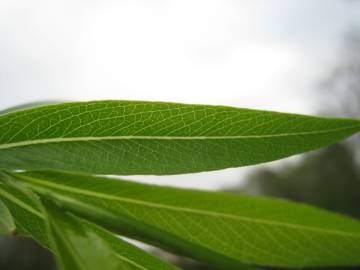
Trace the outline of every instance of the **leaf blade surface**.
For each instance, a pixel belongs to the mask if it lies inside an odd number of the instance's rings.
[[[175,174],[214,170],[250,165],[265,162],[316,149],[336,142],[347,137],[360,130],[360,122],[356,120],[323,118],[219,106],[194,105],[154,102],[110,101],[93,101],[95,102],[69,103],[45,106],[11,113],[0,116],[0,169],[9,170],[21,169],[30,170],[46,170],[51,169],[76,172],[125,175],[138,174]]]
[[[117,237],[113,234],[89,222],[68,214],[60,212],[54,207],[48,206],[45,214],[38,199],[32,191],[19,182],[5,174],[0,174],[2,179],[7,178],[5,183],[0,180],[0,199],[3,200],[14,220],[17,235],[30,237],[45,247],[66,257],[68,259],[60,260],[64,268],[74,270],[67,264],[72,263],[80,269],[83,267],[89,267],[83,269],[90,269],[88,263],[84,261],[90,252],[97,253],[93,257],[100,261],[104,259],[100,256],[108,257],[103,252],[111,253],[110,257],[115,257],[116,262],[115,266],[122,265],[122,268],[115,269],[134,270],[176,270],[177,268],[157,258],[134,246]],[[55,231],[55,237],[59,246],[62,246],[61,251],[53,242],[53,235],[49,236],[48,229],[50,225]],[[65,250],[64,247],[69,247],[73,252],[78,254],[80,258],[80,262]],[[97,269],[105,269],[106,263],[102,263],[103,268],[94,268]],[[98,266],[98,262],[92,262],[93,266]],[[77,248],[86,248],[86,250],[77,250]],[[113,268],[110,264],[109,269]],[[79,243],[75,242],[80,239]],[[74,226],[78,226],[77,230]]]
[[[50,233],[52,241],[52,248],[57,256],[59,264],[63,270],[96,270],[100,269],[113,270],[123,269],[126,270],[176,270],[177,268],[169,265],[155,258],[136,248],[97,226],[70,214],[67,213],[56,206],[53,202],[42,199],[47,217],[48,230]]]
[[[66,209],[93,221],[116,230],[122,234],[216,265],[236,270],[241,263],[273,266],[290,267],[356,265],[360,263],[360,223],[355,220],[312,207],[282,200],[218,193],[204,192],[161,187],[155,187],[142,184],[77,175],[43,172],[27,172],[16,176],[36,190],[50,194]]]
[[[0,235],[8,235],[14,233],[16,228],[13,218],[11,215],[11,214],[7,207],[0,198]]]

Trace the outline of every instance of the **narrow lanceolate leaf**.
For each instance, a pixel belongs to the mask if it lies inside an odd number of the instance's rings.
[[[7,175],[0,173],[0,199],[5,203],[13,218],[15,224],[16,230],[11,233],[32,238],[42,245],[42,246],[49,247],[49,243],[47,235],[45,231],[45,225],[43,213],[39,209],[35,196],[32,192],[21,184],[14,181]]]
[[[127,243],[122,241],[112,234],[94,225],[65,212],[57,207],[52,201],[42,200],[47,218],[48,229],[51,240],[51,246],[57,257],[60,269],[65,270],[97,270],[101,269],[110,270],[156,270],[176,270],[177,268],[164,263]]]
[[[10,212],[7,207],[0,198],[0,235],[6,235],[13,234],[15,231],[16,227],[13,219]]]
[[[46,172],[26,172],[13,175],[18,179],[40,193],[48,194],[66,209],[81,216],[113,229],[127,236],[139,239],[159,246],[218,266],[222,269],[239,269],[241,262],[250,264],[289,267],[356,265],[360,264],[360,222],[346,217],[308,206],[287,201],[275,199],[219,193],[206,192],[151,186],[136,183],[84,176]]]
[[[21,169],[30,170],[45,170],[52,169],[76,172],[125,175],[138,174],[174,174],[214,170],[231,167],[237,167],[270,161],[329,145],[347,137],[360,130],[360,121],[348,119],[331,119],[228,107],[151,102],[113,101],[94,101],[96,102],[68,103],[39,107],[6,114],[0,116],[0,169],[9,170]]]
[[[32,191],[22,183],[16,182],[7,175],[0,173],[0,198],[8,207],[14,219],[16,231],[11,231],[12,234],[16,234],[33,238],[34,240],[55,252],[54,247],[47,232],[48,229],[46,216],[43,211],[38,199]],[[124,267],[116,269],[133,270],[174,270],[178,269],[139,249],[97,226],[83,220],[79,220],[75,217],[68,217],[76,223],[81,223],[78,230],[79,236],[72,235],[82,243],[86,243],[88,253],[104,247],[95,244],[101,242],[105,243],[106,249],[110,248],[112,253],[115,253],[117,262],[121,258]],[[73,242],[66,242],[71,233],[71,227],[67,235],[63,232],[64,239],[59,239],[55,236],[60,246],[62,242],[67,245]],[[65,215],[58,221],[65,227],[64,223],[70,222]],[[82,234],[90,234],[90,239],[85,239],[79,240]],[[52,221],[51,226],[55,226],[54,230],[59,226],[56,221]],[[83,255],[84,250],[78,250],[76,254]],[[102,267],[94,269],[104,269],[108,270],[107,268]],[[103,250],[98,250],[100,255]],[[73,270],[73,268],[65,268],[68,269]],[[56,214],[61,216],[61,213]]]

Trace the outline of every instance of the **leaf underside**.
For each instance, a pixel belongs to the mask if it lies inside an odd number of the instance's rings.
[[[175,174],[215,170],[232,167],[237,167],[270,161],[326,146],[347,137],[360,130],[360,121],[348,119],[332,119],[219,106],[189,105],[172,103],[121,101],[94,101],[92,102],[68,103],[39,107],[6,114],[0,116],[0,169],[7,170],[49,170],[49,169],[100,174],[130,175],[139,174]]]
[[[100,269],[113,270],[176,270],[177,268],[169,265],[145,253],[95,225],[78,218],[63,211],[52,202],[44,199],[42,201],[46,213],[52,246],[62,270],[96,270]]]
[[[16,227],[13,219],[7,207],[1,199],[0,200],[0,235],[5,235],[14,234],[16,230]]]
[[[69,214],[64,211],[59,211],[57,207],[52,204],[47,203],[45,206],[46,211],[44,212],[38,199],[32,191],[21,183],[11,179],[5,184],[0,181],[0,195],[4,202],[8,207],[12,217],[16,225],[16,233],[19,235],[30,237],[54,252],[58,259],[59,265],[65,270],[100,269],[149,270],[174,270],[179,269],[154,257],[142,250],[128,243],[109,232],[93,224]],[[48,195],[42,196],[48,200]]]
[[[252,264],[279,267],[353,266],[360,264],[360,223],[353,219],[301,204],[275,199],[151,186],[132,182],[92,176],[92,174],[133,175],[145,174],[164,175],[216,170],[262,163],[317,149],[335,143],[360,131],[360,120],[325,118],[219,106],[133,101],[94,101],[57,104],[0,113],[0,234],[18,234],[31,237],[44,246],[54,251],[63,270],[104,269],[164,270],[177,269],[118,238],[118,236],[100,227],[104,227],[121,235],[136,239],[207,263],[220,269],[253,269]]]
[[[26,172],[12,175],[39,193],[47,194],[59,203],[64,209],[116,231],[123,235],[134,238],[219,266],[227,265],[227,269],[236,269],[242,263],[288,267],[355,265],[360,264],[360,223],[352,219],[308,206],[282,200],[249,196],[240,196],[224,193],[205,192],[153,186],[105,178],[46,172]]]

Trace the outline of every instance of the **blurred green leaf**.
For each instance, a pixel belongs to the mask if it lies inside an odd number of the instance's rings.
[[[15,231],[16,227],[10,212],[9,211],[7,207],[0,198],[0,235],[6,235],[13,234]]]
[[[360,223],[350,218],[305,205],[283,200],[248,196],[241,196],[225,193],[206,192],[160,187],[96,177],[49,172],[24,172],[13,175],[31,188],[56,200],[62,208],[93,221],[116,230],[122,234],[165,248],[226,269],[239,269],[243,263],[272,266],[293,267],[360,265]]]
[[[46,247],[54,251],[60,256],[65,256],[69,261],[63,257],[61,260],[64,267],[74,259],[74,266],[80,263],[79,267],[83,267],[89,263],[99,266],[96,262],[91,262],[95,259],[101,261],[102,256],[107,257],[106,253],[111,253],[111,258],[116,257],[116,266],[121,263],[124,267],[115,269],[168,270],[176,270],[177,268],[166,263],[137,248],[114,235],[90,223],[65,213],[62,213],[47,204],[47,215],[44,215],[43,210],[35,194],[21,183],[16,181],[7,175],[1,173],[0,178],[0,196],[9,207],[10,212],[14,217],[17,229],[17,234],[32,238]],[[73,268],[69,267],[64,269],[114,269],[104,267],[108,264],[102,263],[103,268]],[[53,234],[50,238],[47,231],[49,225]],[[88,257],[89,262],[83,262],[87,255],[92,257]],[[56,245],[50,240],[49,239],[55,239]],[[65,246],[68,249],[57,250]],[[72,254],[68,253],[69,249],[75,253]],[[69,258],[69,256],[76,256],[76,258]],[[45,218],[50,215],[49,219]],[[47,226],[47,219],[49,223]]]
[[[47,235],[45,231],[45,223],[43,214],[39,208],[35,194],[34,194],[22,184],[15,181],[10,177],[4,173],[0,173],[0,198],[7,206],[14,220],[16,228],[16,234],[30,237],[35,240],[43,246],[49,248],[49,243]]]
[[[57,256],[58,260],[58,264],[62,270],[97,270],[101,269],[112,270],[117,270],[121,269],[128,270],[145,270],[149,269],[158,270],[174,270],[178,268],[169,265],[155,258],[136,248],[97,226],[87,222],[67,213],[60,209],[53,203],[47,200],[42,200],[46,214],[48,223],[48,227],[52,241],[52,248]]]
[[[9,170],[23,169],[28,170],[47,170],[51,169],[78,172],[125,175],[134,174],[174,174],[205,171],[249,165],[278,159],[326,146],[343,139],[360,130],[360,121],[348,119],[333,119],[219,106],[193,105],[170,103],[129,101],[92,101],[94,102],[68,103],[38,107],[0,115],[0,169]]]

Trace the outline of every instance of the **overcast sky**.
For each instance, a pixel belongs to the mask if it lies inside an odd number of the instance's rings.
[[[359,1],[323,0],[251,0],[159,1],[116,1],[102,0],[40,1],[0,0],[0,109],[28,102],[47,100],[77,100],[110,99],[153,100],[226,105],[302,113],[314,112],[314,92],[319,82],[335,64],[341,47],[343,35],[351,26],[360,25],[360,5]],[[236,181],[245,169],[231,169],[223,171],[192,176],[167,177],[156,182],[211,189]],[[152,182],[156,177],[148,177]],[[143,177],[134,177],[138,179],[148,179]]]

